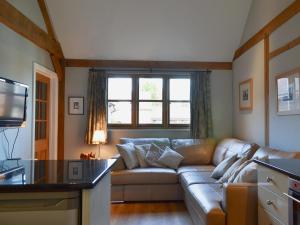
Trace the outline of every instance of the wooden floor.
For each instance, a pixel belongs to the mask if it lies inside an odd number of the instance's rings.
[[[170,203],[136,203],[116,204],[112,204],[111,209],[111,225],[192,225],[190,217],[185,207],[184,203],[178,202],[172,202]]]

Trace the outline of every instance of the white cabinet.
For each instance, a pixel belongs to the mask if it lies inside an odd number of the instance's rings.
[[[283,193],[288,193],[288,176],[263,166],[258,166],[258,195],[259,225],[288,225],[288,201],[287,197]]]
[[[82,225],[110,225],[110,200],[111,192],[110,194],[111,177],[110,173],[107,173],[96,186],[92,189],[84,189],[82,192]]]

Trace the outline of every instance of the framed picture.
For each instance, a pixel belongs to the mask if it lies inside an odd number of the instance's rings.
[[[84,97],[69,97],[69,102],[68,100],[69,104],[68,110],[70,115],[84,115]]]
[[[244,81],[239,84],[239,106],[240,110],[252,110],[253,108],[253,80],[251,79]]]
[[[300,68],[293,70],[280,75],[276,76],[276,80],[277,100],[277,114],[280,115],[291,115],[300,114]]]
[[[69,161],[68,164],[68,179],[73,180],[79,180],[83,179],[83,162],[78,160],[74,161]]]

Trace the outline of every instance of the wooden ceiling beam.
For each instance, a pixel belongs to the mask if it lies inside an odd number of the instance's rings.
[[[43,17],[44,19],[45,24],[49,35],[56,40],[57,40],[55,32],[53,28],[53,26],[49,15],[47,6],[44,0],[37,0]]]
[[[44,31],[35,24],[18,10],[5,0],[0,0],[0,23],[2,23],[19,34],[32,42],[41,48],[58,57],[58,58],[62,58],[63,54],[59,43]]]
[[[234,60],[238,58],[255,45],[264,39],[266,35],[270,35],[273,32],[283,24],[285,23],[294,16],[300,12],[300,0],[296,0],[284,10],[277,16],[273,19],[258,32],[253,36],[245,43],[238,49],[236,51],[234,56]]]
[[[221,70],[232,70],[232,62],[213,62],[181,61],[155,61],[133,60],[99,60],[77,59],[65,59],[65,67],[89,67],[112,68],[145,68],[168,69],[187,69],[196,70],[200,69]]]

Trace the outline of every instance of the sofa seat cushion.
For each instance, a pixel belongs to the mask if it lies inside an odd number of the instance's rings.
[[[187,172],[195,172],[199,171],[203,172],[207,171],[208,172],[212,172],[214,170],[215,166],[211,165],[194,165],[190,166],[181,166],[181,167],[177,169],[177,173],[180,174]]]
[[[197,171],[199,172],[186,172],[181,174],[180,177],[180,181],[184,189],[185,189],[189,186],[193,184],[202,184],[215,183],[216,181],[217,180],[211,177],[211,172],[201,172]]]
[[[178,177],[176,171],[172,169],[164,168],[134,168],[136,169],[128,170],[124,170],[114,171],[113,170],[111,180],[112,178],[112,184],[115,185],[138,184],[174,184],[178,183]]]
[[[193,207],[193,209],[197,211],[199,215],[202,220],[202,224],[211,225],[221,225],[225,224],[225,214],[221,206],[223,198],[223,190],[219,184],[193,184],[188,187],[187,193],[187,199],[191,202],[187,203]]]

